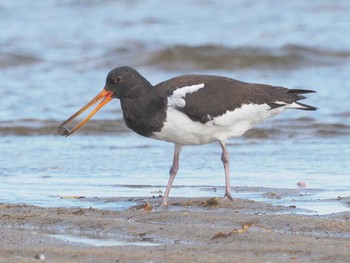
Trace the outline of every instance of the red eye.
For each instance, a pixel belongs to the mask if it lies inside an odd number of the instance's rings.
[[[117,83],[122,83],[123,81],[123,77],[122,76],[118,76],[114,78],[114,82]]]

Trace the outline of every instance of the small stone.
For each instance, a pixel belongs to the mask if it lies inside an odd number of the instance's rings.
[[[302,188],[306,188],[308,186],[306,182],[302,181],[299,181],[297,184],[298,187]]]
[[[44,254],[36,254],[34,258],[39,260],[44,261],[46,259]]]

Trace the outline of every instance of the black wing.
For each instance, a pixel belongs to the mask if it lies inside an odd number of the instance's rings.
[[[157,93],[168,97],[172,95],[175,90],[187,86],[195,85],[204,83],[204,87],[199,89],[195,92],[186,94],[184,98],[185,102],[185,107],[177,107],[178,110],[186,114],[193,120],[205,123],[216,117],[224,114],[228,111],[232,111],[246,104],[268,104],[272,109],[290,104],[306,98],[300,94],[310,93],[315,91],[298,89],[289,89],[281,87],[268,85],[247,83],[228,78],[215,76],[197,75],[187,75],[174,78],[156,85]],[[316,110],[316,108],[305,104],[297,103],[301,106],[300,109],[309,110]]]

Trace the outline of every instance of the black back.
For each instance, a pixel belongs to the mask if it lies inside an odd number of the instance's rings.
[[[204,83],[204,87],[195,92],[186,94],[185,99],[186,104],[184,108],[178,107],[177,109],[187,115],[193,120],[205,123],[216,117],[224,114],[228,111],[232,111],[241,107],[245,104],[268,104],[272,109],[296,102],[306,97],[299,94],[314,92],[310,90],[295,90],[282,87],[259,84],[254,84],[242,82],[234,79],[216,76],[198,75],[187,75],[180,76],[158,84],[155,87],[160,96],[171,96],[176,89],[184,87]],[[308,105],[298,103],[305,110],[316,110],[316,108]]]

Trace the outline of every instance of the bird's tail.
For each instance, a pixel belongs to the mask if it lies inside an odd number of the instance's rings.
[[[318,109],[319,108],[309,105],[298,102],[294,102],[299,106],[301,107],[295,107],[295,109],[299,109],[304,110],[314,111]]]
[[[296,100],[295,101],[292,105],[295,106],[292,108],[297,109],[313,111],[317,110],[317,107],[316,107],[298,102],[300,100],[306,99],[306,96],[300,95],[301,94],[313,93],[317,92],[312,90],[298,89],[289,89],[287,92],[287,93],[292,94],[296,96]]]

